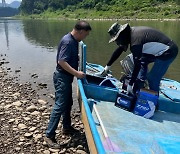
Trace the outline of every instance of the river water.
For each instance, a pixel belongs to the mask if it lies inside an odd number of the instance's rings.
[[[6,60],[11,62],[5,66],[11,68],[11,73],[16,74],[20,80],[20,82],[25,82],[29,81],[39,83],[44,83],[48,84],[48,89],[51,94],[54,90],[52,82],[52,75],[55,68],[56,63],[55,61],[58,43],[62,36],[72,30],[73,27],[76,21],[62,20],[20,20],[4,19],[0,19],[0,54],[6,54]],[[115,43],[108,44],[109,36],[107,32],[109,27],[116,21],[89,21],[93,29],[89,36],[84,41],[87,45],[87,61],[92,63],[96,63],[105,66],[115,48],[117,47]],[[160,30],[166,34],[177,43],[180,49],[180,33],[179,29],[180,25],[180,21],[126,21],[118,21],[122,24],[129,22],[131,26],[150,26]],[[180,53],[176,59],[170,67],[165,77],[180,81]],[[119,61],[123,59],[127,53],[123,53],[119,59],[112,65],[112,72],[115,77],[119,78],[122,70],[120,66]],[[37,74],[39,78],[32,78],[32,74]],[[21,73],[15,73],[15,70],[21,70]]]

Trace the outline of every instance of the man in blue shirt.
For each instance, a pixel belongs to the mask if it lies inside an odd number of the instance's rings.
[[[62,114],[63,119],[62,123],[63,127],[63,130],[62,130],[64,134],[72,134],[76,132],[76,128],[75,130],[71,125],[71,108],[73,103],[72,94],[72,84],[74,76],[78,78],[83,78],[86,76],[85,75],[82,71],[78,71],[78,43],[82,40],[86,38],[91,30],[91,27],[88,22],[84,21],[78,21],[72,31],[64,36],[61,40],[59,44],[58,49],[56,60],[57,63],[56,70],[54,73],[53,78],[55,90],[55,103],[51,114],[50,119],[47,130],[46,131],[46,137],[45,139],[49,147],[54,148],[60,148],[60,144],[57,143],[55,137],[56,133],[55,132],[57,128],[61,116]]]
[[[142,82],[143,82],[147,79],[149,84],[149,88],[154,91],[159,92],[159,87],[160,81],[166,72],[169,66],[173,61],[176,57],[178,53],[178,48],[176,44],[169,38],[161,32],[155,29],[148,27],[141,26],[135,27],[130,27],[128,23],[123,25],[121,25],[118,23],[114,23],[110,28],[108,32],[110,34],[111,38],[109,42],[109,43],[115,41],[118,46],[118,47],[113,53],[111,58],[110,59],[101,75],[103,76],[106,75],[111,66],[114,62],[122,53],[124,51],[126,52],[129,46],[133,56],[134,66],[134,67],[130,81],[128,86],[127,87],[127,92],[133,94],[137,89],[137,87],[141,89]],[[152,68],[149,73],[148,71],[148,64],[152,62],[155,62]],[[136,88],[132,88],[136,85]]]

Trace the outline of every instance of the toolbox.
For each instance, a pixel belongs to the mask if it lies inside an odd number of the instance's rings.
[[[119,92],[116,100],[115,105],[116,106],[126,110],[131,111],[134,109],[136,99],[135,96],[128,95],[126,92],[120,92],[120,94]]]

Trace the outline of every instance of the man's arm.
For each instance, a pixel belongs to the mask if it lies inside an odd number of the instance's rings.
[[[130,86],[132,86],[135,82],[141,67],[141,60],[139,59],[134,59],[134,69],[132,74],[131,79],[129,83]]]
[[[129,85],[131,85],[132,86],[136,80],[137,77],[141,67],[142,55],[142,51],[143,45],[141,44],[142,45],[138,45],[131,47],[131,51],[133,55],[134,65],[134,67],[130,82],[129,81]]]
[[[111,65],[115,62],[122,53],[122,52],[127,50],[127,47],[121,46],[119,46],[113,53],[109,61],[105,67],[103,71],[100,75],[101,76],[106,76],[107,75],[109,70],[110,70]]]
[[[136,46],[132,46],[131,49],[132,55],[133,53],[134,67],[133,72],[129,83],[127,87],[127,90],[128,94],[133,94],[133,85],[135,82],[140,70],[141,66],[141,65],[142,49],[143,45],[134,45]]]
[[[122,53],[124,51],[126,51],[128,46],[119,46],[113,53],[109,61],[105,67],[104,70],[101,74],[101,76],[106,76],[108,72],[109,71],[111,66],[119,57]]]
[[[122,46],[119,46],[113,53],[108,63],[107,62],[107,66],[111,66],[119,57],[122,53],[122,52],[128,50],[126,49]]]
[[[78,71],[71,67],[66,61],[61,60],[57,62],[59,63],[58,64],[65,70],[74,76],[76,76],[78,78],[84,78],[85,77],[85,73],[81,71]]]

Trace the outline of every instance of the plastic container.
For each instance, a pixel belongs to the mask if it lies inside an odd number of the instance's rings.
[[[133,113],[137,115],[142,116],[146,118],[151,118],[154,114],[156,107],[158,99],[158,96],[156,92],[148,90],[142,89],[139,93],[137,99]]]
[[[116,106],[129,111],[132,111],[134,107],[135,103],[135,97],[127,95],[125,92],[120,92],[122,93],[119,93],[116,100],[115,105]]]

